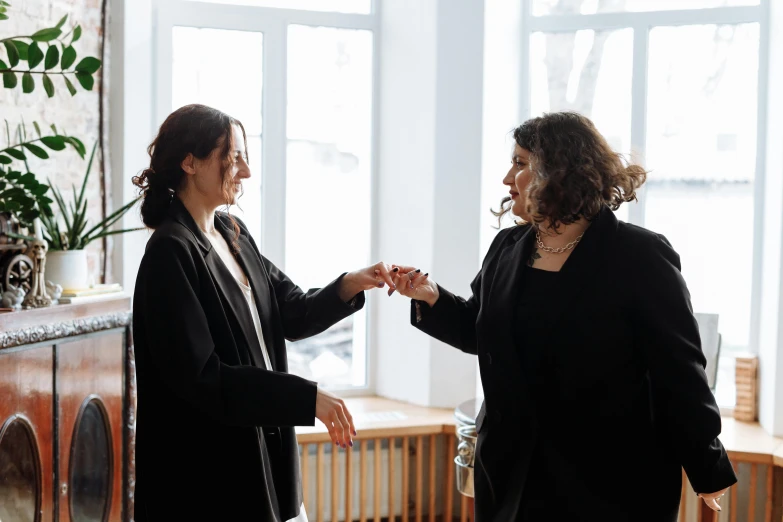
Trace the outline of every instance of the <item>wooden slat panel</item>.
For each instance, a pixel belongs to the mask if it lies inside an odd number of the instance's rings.
[[[409,445],[410,441],[409,437],[403,437],[402,460],[403,475],[402,490],[402,522],[409,522],[409,472],[410,474],[409,465],[410,447]]]
[[[451,522],[453,517],[453,505],[454,477],[455,469],[453,460],[455,456],[455,436],[450,434],[446,434],[447,444],[443,445],[446,447],[446,457],[444,461],[446,464],[446,475],[444,497],[444,520],[447,522]]]
[[[751,470],[750,483],[748,513],[747,522],[755,522],[755,512],[757,480],[758,465],[754,463],[755,464],[751,464]]]
[[[468,497],[464,496],[465,495],[461,495],[460,512],[460,522],[467,522],[469,509],[468,508]]]
[[[730,490],[730,522],[737,522],[737,515],[738,493],[738,485],[734,485]]]
[[[345,495],[345,522],[351,522],[352,520],[352,468],[352,460],[353,451],[349,450],[346,454],[346,466]],[[354,447],[357,442],[358,441],[354,441]]]
[[[429,472],[429,522],[435,522],[436,506],[436,455],[435,451],[436,445],[436,435],[430,435]]]
[[[688,481],[686,473],[683,468],[682,473],[681,498],[680,501],[680,510],[678,520],[680,522],[686,522],[687,495],[688,485]]]
[[[367,446],[370,441],[365,440],[361,441],[360,462],[360,490],[359,494],[360,508],[360,522],[366,522],[367,518],[366,511],[367,485]]]
[[[771,522],[772,520],[773,495],[774,493],[773,489],[774,481],[774,467],[770,465],[767,469],[766,499],[765,504],[765,509],[764,522]]]
[[[381,439],[375,439],[374,452],[374,512],[375,516],[374,518],[375,522],[381,522]]]
[[[423,510],[422,490],[423,488],[423,437],[419,435],[416,442],[416,513],[416,522],[422,522]]]
[[[324,507],[324,492],[325,488],[324,465],[325,443],[320,443],[318,446],[316,461],[317,473],[317,488],[316,511],[316,518],[318,522],[324,522],[324,517],[323,513]]]
[[[393,522],[395,519],[394,512],[395,514],[394,495],[394,487],[396,480],[394,469],[394,451],[395,439],[391,438],[387,440],[389,444],[388,459],[388,507],[389,505],[388,519]]]
[[[302,487],[303,491],[303,499],[306,507],[308,505],[309,493],[309,485],[310,481],[309,474],[309,445],[307,444],[302,445],[301,464]]]
[[[331,500],[331,521],[334,522],[338,521],[339,497],[339,473],[340,451],[338,446],[332,446],[331,471],[331,493],[332,491]]]

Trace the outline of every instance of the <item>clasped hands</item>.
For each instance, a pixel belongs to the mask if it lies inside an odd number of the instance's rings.
[[[388,287],[388,295],[391,296],[395,291],[404,296],[426,302],[432,307],[437,301],[439,294],[437,285],[429,279],[429,275],[414,267],[380,262],[374,265],[345,275],[343,279],[343,284],[340,290],[341,298],[346,302],[359,292],[376,288]]]

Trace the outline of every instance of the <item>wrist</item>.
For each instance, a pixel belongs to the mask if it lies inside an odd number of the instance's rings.
[[[355,272],[349,272],[342,278],[340,288],[340,297],[345,302],[349,301],[363,290],[357,281],[357,277]]]

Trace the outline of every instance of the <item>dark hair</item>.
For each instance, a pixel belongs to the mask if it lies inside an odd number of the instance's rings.
[[[233,125],[240,126],[246,144],[246,134],[241,122],[216,109],[197,104],[184,106],[170,114],[162,124],[156,137],[149,146],[150,166],[139,175],[133,178],[133,182],[140,190],[140,194],[143,198],[141,209],[142,220],[147,227],[153,229],[160,225],[166,216],[172,199],[182,187],[185,179],[185,172],[181,169],[181,164],[189,154],[201,160],[208,158],[214,150],[220,148],[219,152],[223,159],[223,192],[226,198],[228,208],[230,200],[228,172],[235,161],[232,152],[234,148]],[[229,214],[236,235],[240,234],[238,224]]]
[[[625,163],[623,156],[613,151],[606,140],[587,117],[574,112],[554,112],[528,120],[513,131],[514,139],[519,146],[529,151],[531,156],[530,166],[532,177],[528,190],[529,212],[536,225],[546,222],[555,229],[561,224],[571,224],[583,217],[589,220],[594,218],[605,205],[616,211],[623,202],[636,201],[636,192],[646,180],[647,171],[639,165]],[[501,210],[494,213],[499,219],[510,210],[510,196],[501,200]]]

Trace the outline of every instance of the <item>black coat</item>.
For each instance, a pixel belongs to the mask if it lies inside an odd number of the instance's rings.
[[[133,322],[138,390],[135,509],[136,522],[186,520],[231,520],[284,521],[296,516],[302,503],[297,442],[293,426],[314,426],[317,383],[287,373],[286,340],[297,340],[317,334],[364,306],[364,295],[359,293],[353,308],[341,300],[338,294],[341,277],[322,289],[304,292],[262,255],[242,223],[237,259],[251,283],[273,369],[266,369],[247,301],[233,277],[180,201],[174,198],[168,219],[152,234],[139,269],[133,308]],[[216,226],[231,245],[234,233],[226,215],[217,213]]]
[[[485,399],[476,421],[478,437],[474,475],[476,521],[554,520],[558,514],[571,520],[600,521],[676,521],[684,468],[696,492],[712,493],[736,483],[735,473],[718,436],[722,428],[719,410],[707,383],[697,323],[693,315],[688,291],[680,272],[679,256],[663,236],[617,220],[609,209],[601,211],[560,271],[559,306],[543,311],[550,342],[538,349],[549,360],[547,375],[539,376],[540,352],[523,369],[517,346],[520,327],[516,312],[522,272],[531,253],[536,235],[528,224],[504,230],[497,235],[471,288],[473,294],[467,301],[440,287],[440,298],[432,308],[423,302],[413,301],[410,321],[420,330],[467,353],[478,354]],[[527,473],[533,458],[546,469],[546,488],[537,487],[544,478]]]

